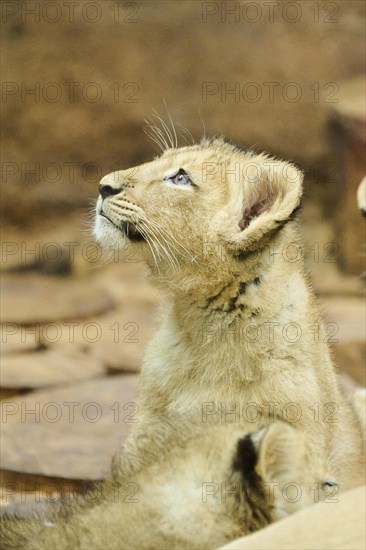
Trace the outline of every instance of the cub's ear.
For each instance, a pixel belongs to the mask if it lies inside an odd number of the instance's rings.
[[[287,222],[292,220],[300,206],[302,191],[303,173],[292,164],[267,157],[266,155],[258,155],[244,161],[241,167],[242,181],[235,184],[236,190],[233,195],[233,201],[230,216],[234,215],[232,222],[234,226],[230,231],[230,235],[226,235],[229,246],[233,252],[239,253],[258,249],[264,246]]]
[[[246,436],[238,442],[236,455],[234,461],[234,469],[240,472],[244,486],[257,491],[267,482],[275,481],[280,483],[296,479],[301,468],[305,466],[305,446],[304,439],[296,429],[285,423],[278,421],[265,428]]]
[[[266,481],[273,481],[273,480],[285,482],[289,476],[291,480],[297,479],[298,475],[305,463],[305,442],[303,436],[294,428],[283,422],[275,422],[266,431],[260,441],[257,469],[258,474]]]
[[[236,458],[234,462],[234,468],[240,471],[242,490],[247,500],[258,517],[260,513],[272,521],[279,519],[311,503],[311,499],[304,491],[303,498],[297,498],[299,484],[303,486],[305,478],[310,475],[304,435],[284,422],[278,421],[255,433],[245,436],[238,444]],[[288,497],[287,489],[294,490],[294,485],[296,494],[294,499]],[[284,488],[286,496],[284,497]]]

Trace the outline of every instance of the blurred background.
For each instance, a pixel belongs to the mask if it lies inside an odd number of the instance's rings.
[[[165,117],[164,99],[175,122],[186,126],[198,141],[203,135],[203,122],[207,135],[222,134],[242,147],[266,151],[297,163],[305,173],[305,197],[301,218],[307,264],[326,317],[328,338],[345,385],[365,384],[364,344],[365,324],[362,275],[365,269],[364,222],[357,208],[356,189],[364,174],[365,81],[363,76],[365,41],[365,2],[354,0],[323,1],[215,2],[165,0],[115,1],[12,1],[2,1],[2,202],[2,358],[1,391],[3,424],[1,505],[4,511],[26,513],[36,503],[84,490],[88,481],[102,478],[108,472],[110,457],[123,440],[136,416],[136,376],[146,344],[154,329],[159,294],[143,277],[143,267],[133,247],[108,260],[95,244],[91,232],[92,213],[99,181],[104,174],[152,159],[157,149],[143,132],[144,118],[151,118],[154,108]]]

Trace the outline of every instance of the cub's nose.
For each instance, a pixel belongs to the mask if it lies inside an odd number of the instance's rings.
[[[120,191],[120,189],[118,189],[114,188],[109,185],[105,184],[100,184],[99,187],[99,192],[103,200],[109,196],[118,194]]]

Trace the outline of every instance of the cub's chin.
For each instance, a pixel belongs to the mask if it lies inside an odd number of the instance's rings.
[[[93,232],[98,243],[105,248],[111,249],[122,248],[126,248],[129,244],[134,243],[145,242],[144,236],[140,233],[135,225],[126,221],[121,221],[118,226],[111,220],[102,213],[97,213],[96,215]]]
[[[99,214],[97,214],[95,220],[93,229],[93,233],[96,240],[103,248],[110,249],[114,249],[123,248],[127,247],[130,242],[125,233],[118,229],[113,225],[109,221]]]

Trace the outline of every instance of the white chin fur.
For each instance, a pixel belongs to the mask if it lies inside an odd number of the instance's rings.
[[[98,214],[96,214],[93,230],[94,236],[99,244],[103,247],[109,249],[125,248],[128,245],[129,241],[125,234],[120,231],[116,228],[107,220]]]

